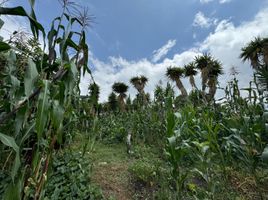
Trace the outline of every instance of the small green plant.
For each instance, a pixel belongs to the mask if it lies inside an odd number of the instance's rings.
[[[88,184],[90,181],[90,177],[91,165],[88,160],[83,158],[82,153],[72,153],[66,152],[61,155],[56,156],[53,163],[51,171],[53,171],[49,178],[50,180],[44,189],[45,197],[44,199],[57,199],[61,200],[70,199],[82,199],[86,200],[91,199],[103,199],[102,192],[98,188]]]
[[[169,162],[171,166],[171,172],[173,179],[175,183],[176,197],[176,199],[181,199],[185,188],[185,184],[189,173],[189,169],[185,168],[182,167],[183,162],[186,158],[190,151],[190,148],[189,141],[183,138],[183,125],[182,123],[180,127],[178,127],[181,116],[181,114],[179,113],[174,113],[172,107],[172,98],[168,97],[167,100],[166,104],[167,108],[167,128],[166,133],[167,137],[166,152],[168,159]]]
[[[156,163],[149,162],[146,160],[139,160],[132,164],[129,168],[129,170],[135,180],[140,183],[144,185],[150,186],[151,185],[156,184],[157,180],[158,169],[157,168]]]

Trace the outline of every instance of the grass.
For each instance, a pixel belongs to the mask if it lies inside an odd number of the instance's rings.
[[[104,196],[108,199],[131,199],[131,192],[132,194],[131,188],[129,185],[129,175],[128,168],[131,161],[126,152],[126,148],[123,144],[109,145],[105,145],[100,143],[96,143],[92,152],[90,155],[90,158],[94,164],[93,167],[92,181],[100,187],[103,191]]]
[[[91,183],[101,188],[106,199],[110,200],[149,199],[173,199],[174,192],[170,187],[172,183],[168,177],[170,177],[169,170],[170,169],[160,149],[144,145],[134,145],[132,155],[127,154],[126,145],[122,143],[110,144],[105,144],[100,142],[96,142],[90,152],[86,153],[85,159],[90,159],[93,166],[92,165]],[[231,199],[245,200],[248,199],[260,199],[256,190],[256,184],[253,179],[248,173],[229,168],[227,169],[228,177],[225,183],[221,178],[220,171],[216,172],[215,181],[217,181],[217,191],[215,197],[216,200]],[[199,178],[194,176],[187,181],[187,193],[194,192],[203,193],[207,185]],[[267,195],[267,180],[263,180],[260,189]],[[83,137],[81,137],[74,147],[74,151],[78,151],[77,146]],[[268,198],[265,194],[264,198]]]
[[[155,192],[157,185],[154,181],[157,180],[152,180],[149,184],[143,183],[137,177],[141,174],[145,179],[152,174],[149,170],[150,174],[142,174],[145,169],[141,169],[141,172],[139,169],[140,164],[144,164],[150,167],[156,163],[156,160],[160,160],[158,157],[157,152],[154,148],[143,146],[137,146],[133,149],[135,154],[129,155],[126,151],[126,146],[122,144],[111,144],[109,145],[100,143],[96,143],[93,150],[89,156],[93,163],[92,182],[97,185],[102,189],[104,196],[108,199],[116,199],[120,200],[122,199],[126,200],[131,199],[151,199],[152,193]],[[135,171],[136,168],[139,171]]]

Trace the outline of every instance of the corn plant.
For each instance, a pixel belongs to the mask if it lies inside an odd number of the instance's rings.
[[[78,83],[81,69],[90,72],[87,66],[88,54],[88,47],[86,43],[86,35],[85,30],[87,21],[83,21],[67,12],[68,8],[68,4],[64,1],[62,14],[54,19],[51,24],[51,28],[47,35],[42,25],[37,20],[34,10],[35,1],[30,1],[31,9],[31,13],[27,13],[24,8],[20,6],[11,8],[5,7],[0,7],[0,15],[13,15],[26,17],[30,23],[32,33],[32,37],[38,41],[41,32],[41,37],[44,44],[41,57],[35,59],[31,56],[26,56],[28,63],[24,66],[17,66],[17,60],[22,50],[15,47],[5,41],[0,41],[0,50],[4,65],[1,68],[1,82],[0,93],[3,100],[0,104],[0,141],[2,142],[1,151],[5,154],[1,158],[4,162],[3,169],[9,171],[12,179],[6,189],[3,195],[5,199],[41,199],[44,195],[43,189],[49,175],[48,170],[52,162],[56,144],[63,144],[65,133],[76,116],[73,110],[73,104],[79,93]],[[78,25],[80,26],[80,32],[72,28]],[[19,75],[23,75],[25,79],[18,79]],[[70,49],[73,49],[75,53],[70,53]],[[48,47],[48,54],[44,51]],[[22,67],[23,71],[17,71]]]
[[[183,124],[179,127],[178,128],[179,123],[178,123],[181,116],[180,113],[174,113],[172,106],[172,99],[173,98],[169,97],[166,100],[166,111],[167,109],[166,118],[167,122],[166,123],[166,135],[167,137],[166,152],[168,159],[169,164],[170,163],[171,167],[171,171],[172,177],[174,180],[176,187],[175,186],[176,192],[176,199],[181,199],[183,194],[184,189],[186,180],[189,172],[189,170],[185,169],[183,169],[182,164],[188,153],[189,155],[190,151],[190,148],[189,141],[183,138]]]

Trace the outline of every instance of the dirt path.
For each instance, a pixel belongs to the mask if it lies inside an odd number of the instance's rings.
[[[124,200],[128,200],[132,199],[133,192],[131,189],[129,177],[130,177],[128,170],[129,165],[131,161],[129,158],[123,145],[115,145],[109,146],[105,145],[97,144],[92,154],[92,158],[94,163],[93,170],[92,178],[92,182],[101,187],[104,194],[105,198],[109,199]]]

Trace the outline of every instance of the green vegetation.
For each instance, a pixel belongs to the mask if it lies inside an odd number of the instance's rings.
[[[197,56],[193,61],[183,67],[167,67],[166,76],[176,84],[182,95],[176,97],[172,86],[168,82],[165,88],[161,85],[156,86],[153,99],[144,91],[149,80],[143,75],[135,76],[129,81],[138,93],[134,99],[127,98],[128,84],[121,82],[114,83],[107,102],[99,104],[99,95],[101,88],[93,79],[89,87],[89,96],[81,96],[78,85],[81,72],[92,74],[88,67],[88,47],[86,43],[86,28],[91,22],[86,9],[77,16],[70,14],[69,8],[75,6],[74,2],[62,0],[62,13],[52,21],[50,30],[47,34],[43,27],[38,21],[34,12],[35,1],[30,1],[32,13],[28,13],[21,7],[8,8],[0,7],[0,15],[16,15],[26,17],[31,25],[32,36],[27,38],[21,33],[14,32],[10,41],[4,41],[1,37],[0,48],[0,152],[0,198],[9,200],[30,199],[194,199],[268,199],[268,111],[266,110],[268,81],[268,38],[256,38],[242,49],[241,57],[243,61],[250,60],[254,71],[254,78],[249,84],[249,88],[239,88],[235,69],[232,69],[232,80],[223,88],[218,87],[218,78],[223,72],[222,63],[209,54]],[[180,79],[188,77],[193,90],[189,94]],[[218,101],[215,96],[217,89],[222,89],[226,95]],[[197,72],[201,73],[201,90],[195,84]],[[241,91],[246,91],[247,95],[242,96]],[[39,43],[41,37],[44,47]],[[4,22],[0,21],[0,28]]]

